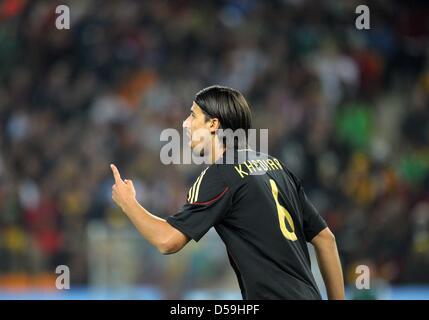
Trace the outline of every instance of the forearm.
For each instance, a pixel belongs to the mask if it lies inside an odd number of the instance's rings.
[[[179,251],[189,240],[187,236],[169,224],[166,220],[156,217],[150,213],[137,202],[136,197],[136,192],[132,181],[127,179],[122,180],[119,171],[114,164],[110,164],[115,181],[115,183],[112,187],[112,198],[116,204],[121,207],[125,214],[127,215],[138,230],[145,239],[159,250],[162,254],[169,254]]]
[[[145,239],[159,250],[163,252],[163,247],[168,240],[170,227],[165,219],[160,218],[154,215],[149,212],[136,201],[125,208],[123,210],[129,218],[140,233]]]
[[[335,239],[327,239],[318,244],[315,248],[318,262],[321,273],[326,287],[329,300],[342,300],[345,298],[344,287],[344,283],[342,269],[340,261],[336,244]]]

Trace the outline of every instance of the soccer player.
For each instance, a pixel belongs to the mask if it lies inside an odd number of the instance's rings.
[[[224,139],[219,135],[220,129],[247,130],[251,128],[251,110],[242,94],[230,87],[212,86],[198,92],[192,105],[190,114],[183,124],[190,138],[190,146],[194,152],[211,160],[211,164],[203,170],[189,191],[186,202],[179,212],[165,220],[151,214],[137,202],[132,180],[122,180],[116,165],[111,165],[115,181],[112,190],[112,198],[122,209],[143,236],[163,254],[176,253],[192,239],[198,241],[213,226],[225,244],[231,265],[237,276],[243,299],[322,299],[312,274],[307,242],[314,245],[320,269],[326,286],[329,299],[344,299],[344,288],[342,271],[334,235],[307,197],[300,180],[291,173],[284,164],[276,158],[247,149],[238,149],[236,144],[226,144]],[[234,148],[232,164],[226,161],[229,148]],[[204,139],[195,135],[202,129],[208,134]]]

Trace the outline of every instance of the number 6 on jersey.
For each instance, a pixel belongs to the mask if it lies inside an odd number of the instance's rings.
[[[296,241],[297,237],[294,231],[295,231],[294,223],[292,218],[290,214],[287,209],[280,204],[278,200],[278,188],[274,180],[270,178],[270,183],[273,196],[277,207],[277,211],[279,220],[280,228],[285,238],[292,241]],[[288,222],[292,229],[292,232],[288,230],[286,226],[285,220],[286,218]]]

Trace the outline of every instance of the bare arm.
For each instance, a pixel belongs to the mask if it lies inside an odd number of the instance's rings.
[[[189,240],[184,234],[172,226],[164,219],[157,217],[149,212],[139,204],[135,197],[136,195],[132,180],[127,180],[123,181],[120,176],[119,172],[116,167],[113,165],[111,166],[115,180],[115,184],[112,188],[112,198],[122,209],[145,239],[159,250],[162,254],[169,254],[177,252],[185,246]]]
[[[312,239],[311,243],[314,245],[318,262],[326,287],[329,300],[345,300],[343,273],[336,244],[335,238],[329,228],[326,228]]]
[[[166,222],[166,220],[153,215],[149,212],[136,201],[135,203],[124,211],[141,234],[142,236],[154,246],[163,254],[169,254],[174,253],[180,250],[188,243],[189,239],[181,232]]]

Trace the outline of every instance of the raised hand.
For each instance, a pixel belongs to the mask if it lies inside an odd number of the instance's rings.
[[[128,208],[136,203],[136,192],[132,181],[127,179],[123,180],[120,175],[119,171],[115,165],[111,164],[110,166],[114,177],[115,183],[112,187],[112,198],[116,204],[122,208],[122,210],[126,212]]]

